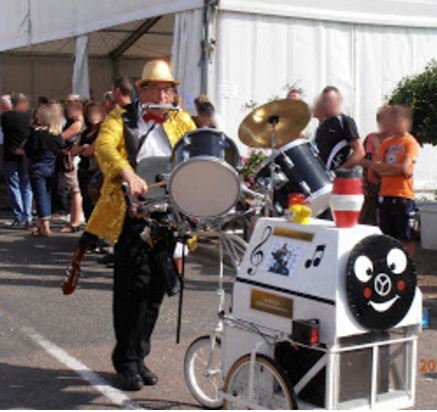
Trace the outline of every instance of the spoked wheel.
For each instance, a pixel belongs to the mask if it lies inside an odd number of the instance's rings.
[[[234,270],[238,272],[239,267],[242,260],[246,251],[248,245],[246,241],[236,234],[228,233],[223,234],[221,239],[223,246],[224,251],[227,255]]]
[[[285,372],[275,361],[268,357],[263,355],[257,355],[254,366],[253,383],[253,397],[251,401],[249,398],[249,384],[251,364],[251,359],[250,355],[245,355],[234,363],[231,367],[226,377],[224,388],[225,393],[235,398],[232,400],[225,400],[224,405],[225,409],[254,409],[277,410],[284,410],[297,409],[297,402],[290,382]]]
[[[185,380],[190,391],[196,400],[205,407],[209,409],[217,409],[223,407],[223,401],[218,392],[222,385],[221,354],[221,343],[219,338],[206,335],[199,338],[192,342],[186,351],[184,363]]]

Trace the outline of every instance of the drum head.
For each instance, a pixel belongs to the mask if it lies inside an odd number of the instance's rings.
[[[227,164],[211,157],[198,157],[180,164],[172,173],[169,184],[169,193],[175,205],[184,213],[192,217],[205,218],[217,217],[224,214],[234,207],[240,196],[240,184],[237,172]]]
[[[346,287],[348,304],[352,314],[359,324],[368,330],[386,330],[398,324],[407,314],[414,299],[416,286],[416,275],[413,262],[400,242],[395,239],[385,235],[372,235],[358,243],[351,252],[347,266],[346,279]]]

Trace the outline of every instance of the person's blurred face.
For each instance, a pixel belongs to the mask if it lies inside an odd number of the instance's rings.
[[[44,111],[44,105],[41,105],[36,109],[35,114],[35,121],[36,125],[41,126],[43,126],[45,122]]]
[[[80,109],[76,102],[67,102],[66,112],[69,119],[77,120],[78,119],[82,116],[82,109]]]
[[[392,114],[390,119],[391,123],[392,130],[395,135],[402,135],[408,132],[411,128],[411,122],[409,118],[408,117],[398,113],[399,114]]]
[[[90,125],[95,125],[100,124],[103,120],[103,114],[100,108],[96,106],[93,106],[88,112],[87,120]]]
[[[14,110],[20,112],[28,112],[30,109],[30,105],[28,101],[21,101],[23,102],[19,102],[15,107]]]
[[[302,100],[302,96],[299,92],[295,91],[290,91],[287,95],[287,99],[293,100],[296,101],[300,101]]]
[[[380,114],[378,121],[379,131],[382,133],[386,134],[390,134],[393,130],[392,119],[389,112],[385,111]]]
[[[6,101],[2,100],[0,102],[0,112],[2,113],[7,112],[11,110],[11,107]]]
[[[59,122],[62,122],[64,119],[64,111],[62,105],[59,103],[52,103],[51,107],[53,111],[55,116]]]
[[[320,106],[321,110],[325,115],[327,117],[332,117],[339,116],[342,111],[341,104],[342,106],[342,99],[340,95],[334,91],[330,91],[321,95],[320,102]]]

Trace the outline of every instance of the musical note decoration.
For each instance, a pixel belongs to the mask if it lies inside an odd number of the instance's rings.
[[[311,267],[318,267],[320,264],[323,258],[325,252],[326,246],[327,245],[320,244],[322,245],[317,245],[315,250],[311,259],[307,259],[305,263],[305,268],[308,269]]]
[[[249,275],[255,275],[258,268],[264,260],[265,254],[263,250],[262,251],[262,246],[266,243],[272,234],[273,230],[271,226],[266,226],[263,232],[261,237],[261,241],[255,246],[251,253],[250,258],[250,262],[252,266],[248,268],[247,273]]]

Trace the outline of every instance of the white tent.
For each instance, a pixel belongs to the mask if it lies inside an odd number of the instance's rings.
[[[181,92],[190,110],[194,96],[203,91],[215,102],[230,136],[236,138],[238,125],[252,102],[263,103],[276,96],[283,96],[287,85],[296,84],[304,90],[306,100],[311,103],[325,85],[334,84],[340,88],[345,98],[345,110],[357,120],[360,132],[364,135],[375,127],[375,111],[402,77],[419,72],[432,59],[437,57],[437,0],[332,0],[328,3],[324,0],[159,0],[78,0],[72,1],[46,0],[2,0],[2,13],[0,20],[1,90],[19,89],[33,96],[67,94],[71,85],[74,49],[76,49],[76,82],[83,80],[85,56],[89,56],[90,86],[96,96],[109,87],[114,72],[137,77],[145,60],[154,57],[172,58],[176,74],[182,81]]]

